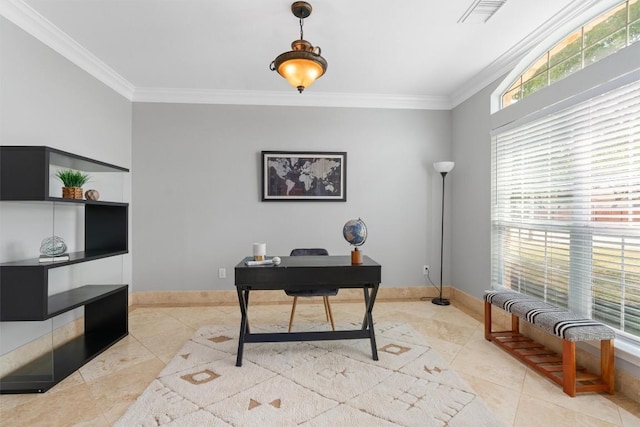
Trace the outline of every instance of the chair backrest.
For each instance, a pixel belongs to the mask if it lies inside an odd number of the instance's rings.
[[[297,249],[293,249],[290,254],[290,256],[303,256],[324,255],[329,255],[328,251],[326,249],[322,248],[299,248]]]

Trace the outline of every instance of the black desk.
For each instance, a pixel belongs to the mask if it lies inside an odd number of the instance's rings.
[[[277,266],[247,266],[245,262],[253,258],[244,258],[235,268],[235,282],[242,316],[236,366],[241,366],[244,343],[358,339],[368,338],[371,342],[372,358],[378,361],[372,312],[381,278],[381,265],[364,255],[362,265],[351,265],[351,256],[295,256],[293,257],[281,257],[282,263]],[[361,329],[332,331],[277,333],[251,333],[248,320],[249,295],[251,290],[303,290],[307,288],[325,289],[363,288],[366,309]]]

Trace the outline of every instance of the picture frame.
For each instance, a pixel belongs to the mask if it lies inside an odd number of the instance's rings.
[[[347,152],[301,151],[262,151],[262,201],[331,201],[346,202],[347,178]]]

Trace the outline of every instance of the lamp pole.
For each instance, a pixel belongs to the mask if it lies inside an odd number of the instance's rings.
[[[444,233],[444,223],[445,201],[445,178],[448,172],[452,170],[455,164],[454,162],[438,162],[434,164],[434,168],[442,175],[442,195],[441,218],[441,237],[440,260],[440,280],[439,297],[431,299],[433,304],[444,306],[450,305],[450,300],[442,298],[443,277]]]

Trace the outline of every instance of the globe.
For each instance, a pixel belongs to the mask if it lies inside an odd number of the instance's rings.
[[[354,246],[360,246],[364,244],[366,240],[367,236],[367,229],[365,223],[359,218],[357,219],[353,219],[346,222],[343,228],[343,236],[347,242]]]

